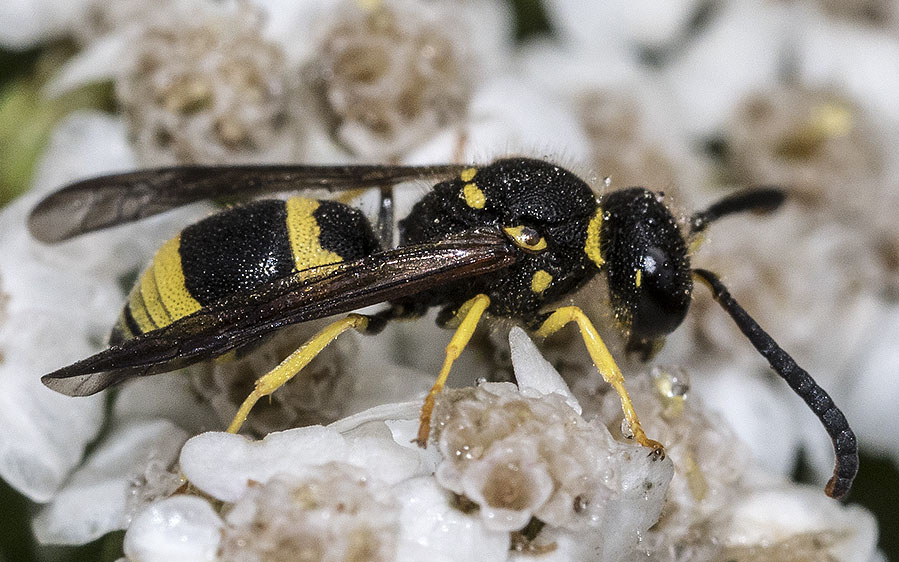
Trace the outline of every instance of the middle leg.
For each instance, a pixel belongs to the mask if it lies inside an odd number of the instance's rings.
[[[446,349],[445,361],[438,377],[431,389],[422,407],[418,435],[414,442],[424,448],[427,442],[430,431],[430,424],[436,396],[444,387],[453,363],[460,355],[470,340],[480,319],[490,304],[490,298],[483,294],[479,294],[464,303],[457,312],[455,316],[463,318]]]

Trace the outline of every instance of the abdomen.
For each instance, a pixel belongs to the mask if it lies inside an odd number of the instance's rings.
[[[369,224],[360,211],[339,203],[295,197],[288,200],[263,200],[232,208],[209,217],[187,228],[161,247],[134,287],[110,338],[112,344],[167,325],[229,295],[251,291],[262,285],[303,270],[363,257],[381,249]]]

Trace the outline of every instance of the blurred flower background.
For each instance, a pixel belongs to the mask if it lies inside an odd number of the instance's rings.
[[[517,560],[565,559],[591,547],[610,560],[634,547],[624,530],[620,543],[590,543],[577,512],[614,529],[639,529],[645,555],[664,560],[899,560],[899,430],[899,221],[899,2],[870,0],[629,0],[161,0],[7,0],[0,10],[0,247],[0,561],[119,560],[151,560],[173,535],[162,535],[153,518],[189,520],[189,535],[222,560],[271,559],[289,528],[309,533],[290,537],[313,559],[417,559],[417,542],[422,521],[440,521],[466,538],[452,546],[485,560],[504,559],[511,545]],[[42,195],[75,179],[142,166],[243,163],[482,162],[512,153],[548,158],[574,170],[601,191],[640,184],[664,192],[681,219],[739,186],[780,185],[791,193],[787,204],[773,215],[732,217],[710,229],[692,262],[720,273],[739,302],[831,393],[859,436],[863,464],[849,501],[875,514],[881,554],[868,552],[875,541],[866,510],[839,508],[819,490],[832,466],[830,443],[815,419],[749,345],[703,289],[697,290],[689,317],[649,366],[627,359],[606,303],[595,297],[579,303],[594,317],[626,374],[648,434],[668,443],[673,465],[656,466],[631,457],[620,439],[620,412],[576,339],[547,343],[548,368],[514,332],[510,362],[506,330],[492,331],[459,361],[457,385],[508,374],[554,381],[556,394],[492,383],[451,393],[436,415],[444,422],[427,454],[404,446],[414,425],[415,399],[428,388],[448,336],[426,319],[373,338],[341,340],[312,362],[306,374],[257,407],[247,426],[254,435],[303,426],[250,447],[217,434],[196,434],[225,427],[256,376],[320,326],[299,326],[240,362],[196,366],[189,374],[144,379],[100,398],[70,400],[40,387],[39,376],[100,348],[132,281],[160,243],[211,209],[192,208],[50,248],[31,241],[24,226],[27,212]],[[668,506],[633,512],[625,489],[640,481],[647,506]],[[415,185],[397,191],[399,216],[427,187]],[[514,505],[500,505],[507,481],[530,491]],[[476,441],[484,457],[452,461],[453,451]],[[302,452],[307,473],[276,458],[285,450]],[[767,525],[785,533],[785,541],[753,539]],[[172,496],[184,474],[200,494]],[[787,478],[815,485],[776,495]],[[716,536],[741,537],[742,543],[711,549]],[[516,425],[496,411],[539,420]],[[401,469],[384,469],[383,458],[398,458]],[[365,210],[373,203],[364,193],[355,201]],[[527,443],[541,435],[540,455]]]

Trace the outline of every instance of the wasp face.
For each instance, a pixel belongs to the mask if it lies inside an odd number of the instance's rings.
[[[692,290],[692,277],[684,239],[672,214],[662,202],[660,195],[640,187],[610,193],[602,202],[602,215],[600,253],[605,263],[609,284],[610,295],[615,315],[630,333],[629,348],[648,357],[661,339],[680,325],[688,311]]]

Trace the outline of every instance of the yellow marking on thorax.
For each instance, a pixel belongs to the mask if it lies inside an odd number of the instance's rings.
[[[502,231],[512,238],[514,243],[518,246],[525,249],[536,252],[542,251],[547,248],[547,243],[544,237],[540,236],[535,244],[532,240],[531,236],[535,232],[529,228],[530,233],[526,234],[524,225],[520,225],[513,227],[502,227]]]
[[[287,228],[296,270],[300,271],[318,266],[342,262],[343,258],[337,254],[321,247],[320,240],[321,229],[312,213],[319,207],[319,201],[300,197],[295,197],[287,200],[286,204],[287,216]]]
[[[162,302],[156,281],[155,272],[155,261],[144,273],[141,277],[140,286],[140,291],[144,306],[152,321],[158,327],[163,327],[171,323],[171,319]]]
[[[553,279],[552,275],[544,270],[539,270],[532,275],[531,284],[531,290],[535,293],[540,294],[548,288]]]
[[[200,303],[191,295],[186,286],[179,249],[180,245],[180,235],[163,244],[154,258],[153,269],[155,275],[156,285],[163,305],[173,321],[198,311],[201,307]]]
[[[642,272],[641,268],[636,270],[635,281],[635,286],[640,289],[642,282]]]
[[[585,246],[585,251],[588,257],[593,261],[596,266],[601,268],[604,264],[604,260],[601,254],[601,230],[603,218],[603,209],[599,206],[596,212],[589,222],[587,230],[587,236]]]
[[[471,182],[477,173],[477,169],[475,167],[471,167],[464,170],[460,173],[461,180],[465,183]]]
[[[462,194],[465,201],[468,206],[475,209],[484,209],[486,202],[486,197],[481,189],[475,184],[475,183],[472,182],[464,184]]]

